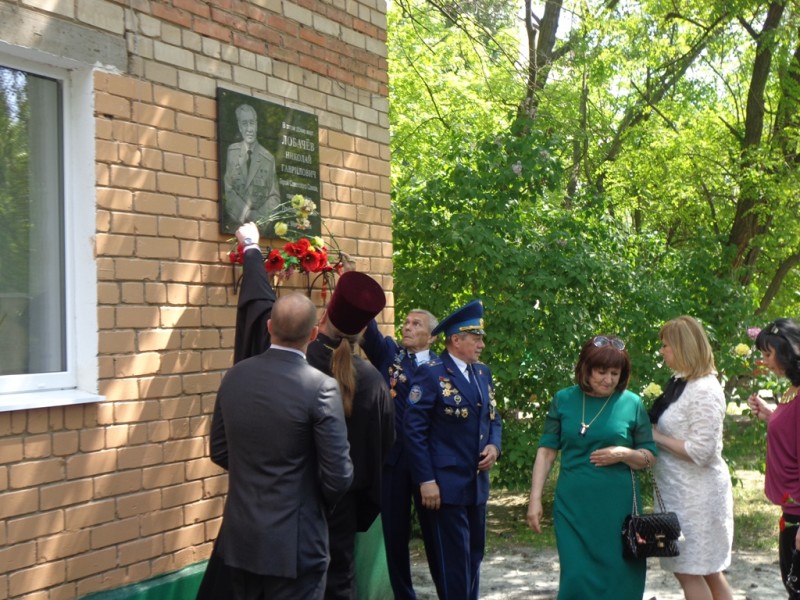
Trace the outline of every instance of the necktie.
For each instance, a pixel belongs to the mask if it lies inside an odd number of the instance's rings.
[[[414,352],[408,351],[407,350],[407,354],[411,361],[412,365],[415,368],[417,366],[416,355]]]
[[[469,364],[467,368],[470,376],[469,379],[478,400],[478,406],[480,407],[482,404],[483,396],[475,374],[474,369],[472,364]]]
[[[468,379],[474,390],[480,395],[480,391],[479,388],[472,364],[467,365]]]
[[[246,168],[246,172],[249,173],[252,155],[252,151],[248,148],[247,155]]]

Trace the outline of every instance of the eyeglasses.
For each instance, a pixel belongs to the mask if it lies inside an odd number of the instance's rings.
[[[621,339],[615,338],[611,338],[604,336],[595,336],[592,341],[593,345],[597,347],[603,347],[611,345],[616,349],[620,351],[625,350],[625,343]]]

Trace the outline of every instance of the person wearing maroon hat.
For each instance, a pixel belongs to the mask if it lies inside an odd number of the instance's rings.
[[[336,379],[341,391],[350,448],[350,456],[354,466],[354,480],[349,491],[328,515],[328,522],[331,560],[327,573],[325,599],[355,600],[356,594],[355,560],[354,556],[356,533],[368,530],[380,512],[381,502],[381,473],[383,462],[394,440],[394,407],[388,387],[379,372],[370,364],[355,354],[363,330],[385,306],[385,294],[377,282],[364,273],[349,271],[340,277],[327,308],[320,321],[320,331],[316,340],[309,345],[307,356],[311,365]]]

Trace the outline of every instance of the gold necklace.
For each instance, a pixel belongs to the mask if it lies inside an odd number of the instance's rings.
[[[779,404],[786,404],[793,400],[797,393],[798,388],[794,386],[790,386],[782,395]]]
[[[585,436],[587,431],[590,427],[596,420],[603,411],[608,403],[610,399],[614,394],[613,392],[609,397],[607,397],[603,405],[600,409],[588,424],[585,421],[585,404],[586,396],[584,391],[582,394],[582,409],[581,428],[579,433],[581,436]]]

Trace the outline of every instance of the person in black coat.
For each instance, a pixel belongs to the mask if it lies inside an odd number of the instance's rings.
[[[326,311],[320,321],[320,335],[309,347],[308,354],[309,363],[337,380],[341,389],[350,445],[350,456],[354,465],[355,477],[350,489],[328,516],[331,562],[328,570],[325,596],[327,600],[356,600],[355,564],[354,557],[356,533],[367,531],[380,512],[381,502],[381,474],[383,462],[394,440],[394,409],[387,386],[376,369],[354,353],[364,327],[385,306],[385,296],[378,283],[363,273],[347,272],[341,276]]]
[[[354,480],[351,492],[338,502],[335,511],[329,516],[332,567],[328,574],[331,585],[326,597],[348,597],[355,589],[352,578],[352,562],[355,532],[366,530],[380,512],[381,466],[394,437],[392,405],[388,391],[376,370],[356,356],[350,361],[355,371],[356,389],[361,390],[353,400],[346,420],[349,438],[355,440],[351,447],[351,455],[354,466]],[[270,345],[270,335],[267,326],[277,296],[266,273],[259,243],[259,233],[255,223],[245,223],[236,232],[236,237],[244,246],[244,264],[237,309],[234,356],[234,363],[265,351]],[[307,350],[307,362],[327,374],[334,372],[331,366],[334,352],[341,344],[342,334],[333,323],[340,325],[346,331],[359,333],[385,306],[385,295],[376,282],[366,275],[353,273],[343,275],[320,322],[322,334],[319,340],[311,343]],[[197,600],[227,597],[225,567],[214,549]],[[358,519],[353,530],[353,515],[357,515]],[[343,352],[340,357],[350,356],[353,352]]]

